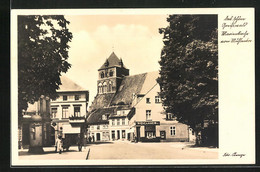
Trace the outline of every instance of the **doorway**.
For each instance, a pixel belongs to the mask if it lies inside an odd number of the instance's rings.
[[[160,131],[160,137],[162,140],[166,140],[166,132],[163,130],[164,131]]]
[[[96,134],[97,140],[98,141],[100,141],[100,133],[98,133]]]
[[[120,139],[120,130],[117,130],[117,139]]]
[[[136,127],[136,133],[137,141],[140,141],[140,127]]]

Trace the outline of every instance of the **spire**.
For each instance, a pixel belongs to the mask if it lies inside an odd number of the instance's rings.
[[[108,67],[109,63],[108,59],[106,59],[105,66],[106,67]]]
[[[123,62],[121,57],[120,59],[119,64],[122,68],[123,66]]]

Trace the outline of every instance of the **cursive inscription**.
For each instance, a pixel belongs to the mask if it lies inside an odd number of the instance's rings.
[[[231,153],[227,153],[227,152],[223,154],[223,157],[230,157],[230,156],[234,157],[238,157],[243,158],[241,157],[246,156],[246,154],[238,153],[237,152]]]
[[[247,29],[248,24],[247,19],[241,16],[226,16],[221,26],[222,26],[221,36],[223,37],[223,40],[219,41],[222,43],[236,43],[237,45],[241,43],[251,42],[253,41],[249,38],[249,34],[250,34]]]

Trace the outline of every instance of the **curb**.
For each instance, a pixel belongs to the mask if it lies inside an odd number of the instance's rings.
[[[89,149],[86,157],[86,160],[88,160],[90,151],[90,147]]]

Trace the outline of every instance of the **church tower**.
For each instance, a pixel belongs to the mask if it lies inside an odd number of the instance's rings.
[[[112,54],[107,58],[105,62],[98,70],[98,80],[97,82],[98,94],[115,93],[118,89],[124,76],[128,76],[129,74],[129,69],[127,69],[123,63],[122,59],[119,59],[113,51]]]

